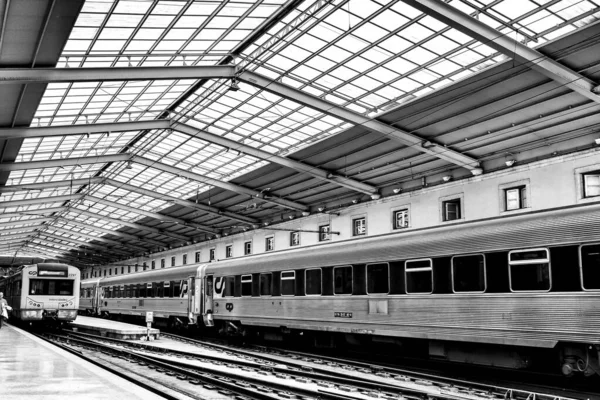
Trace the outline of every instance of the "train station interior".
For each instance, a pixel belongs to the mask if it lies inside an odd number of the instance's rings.
[[[344,335],[345,345],[378,346],[383,342],[410,348],[403,340],[423,340],[423,351],[429,358],[523,369],[542,352],[554,350],[563,376],[600,376],[600,17],[599,0],[0,0],[0,276],[7,280],[0,287],[13,296],[64,295],[57,307],[70,307],[80,298],[79,314],[142,318],[150,311],[159,327],[213,327],[222,334],[278,339],[320,330]],[[70,268],[76,266],[82,286],[57,292],[41,275],[70,278]],[[21,317],[58,318],[65,310],[46,313],[42,300],[26,297],[34,311],[19,311]],[[27,290],[18,276],[30,265],[39,265]],[[335,339],[318,336],[313,344],[326,347]],[[174,308],[154,306],[167,298]]]

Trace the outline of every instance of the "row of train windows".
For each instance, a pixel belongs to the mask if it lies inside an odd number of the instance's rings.
[[[549,291],[552,287],[552,273],[550,263],[550,252],[547,247],[498,253],[461,255],[448,258],[431,259],[429,258],[410,260],[403,262],[378,263],[317,268],[269,273],[248,274],[215,278],[215,288],[222,288],[223,297],[319,295],[410,294],[447,293],[471,293],[521,291]],[[575,284],[571,277],[567,278],[574,271],[564,271],[560,268],[555,268],[556,280],[562,281],[554,286],[561,290],[600,290],[600,244],[580,246],[580,286]],[[508,258],[508,269],[500,268],[489,269],[488,263],[492,263],[496,267],[502,265],[502,257],[505,265]],[[562,260],[564,255],[553,249],[557,254],[557,258]]]
[[[181,298],[186,297],[188,288],[187,281],[166,281],[164,282],[151,282],[138,284],[122,285],[105,286],[101,288],[101,297],[106,299],[111,298]],[[93,288],[81,288],[81,297],[85,298],[89,298],[93,297]]]

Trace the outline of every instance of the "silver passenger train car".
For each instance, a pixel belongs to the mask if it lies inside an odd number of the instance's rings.
[[[600,205],[588,205],[396,233],[257,255],[205,264],[135,274],[100,280],[105,296],[97,312],[128,313],[148,309],[168,317],[187,315],[190,321],[205,327],[214,327],[224,334],[253,334],[276,339],[307,337],[319,345],[344,344],[375,346],[382,343],[398,352],[417,352],[427,357],[516,368],[528,367],[539,358],[554,361],[567,376],[576,373],[594,375],[600,368]],[[165,284],[173,285],[178,279],[187,280],[189,287],[187,303],[165,298]]]
[[[53,321],[58,322],[68,322],[76,319],[79,301],[80,271],[76,267],[58,263],[40,263],[21,267],[13,275],[0,279],[0,292],[3,292],[8,303],[12,308],[11,317],[27,322]]]

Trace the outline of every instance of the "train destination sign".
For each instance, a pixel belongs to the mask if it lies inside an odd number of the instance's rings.
[[[334,312],[334,317],[337,318],[352,318],[352,312]]]

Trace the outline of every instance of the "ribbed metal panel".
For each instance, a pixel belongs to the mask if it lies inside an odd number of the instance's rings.
[[[595,205],[556,210],[541,213],[523,214],[516,216],[469,223],[465,223],[407,232],[403,232],[362,239],[326,244],[232,260],[220,261],[208,267],[208,272],[216,272],[226,274],[234,274],[250,270],[254,272],[299,268],[310,266],[326,266],[389,260],[404,260],[413,258],[460,254],[577,243],[585,242],[600,241],[600,205]]]
[[[491,343],[525,346],[554,347],[557,342],[582,343],[600,343],[600,293],[579,293],[575,294],[517,295],[481,295],[397,296],[388,298],[388,314],[368,314],[368,298],[355,296],[350,298],[318,297],[284,298],[275,302],[264,298],[227,299],[215,307],[215,319],[235,319],[249,325],[283,326],[300,329],[339,331],[401,337]],[[334,318],[335,311],[352,313],[352,318]],[[234,304],[232,311],[225,311],[226,301]]]

